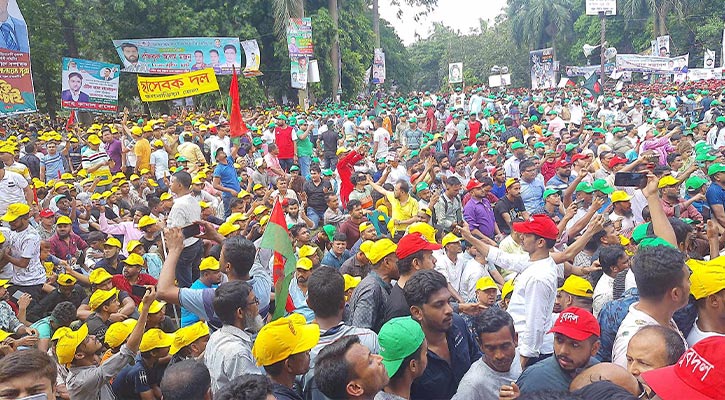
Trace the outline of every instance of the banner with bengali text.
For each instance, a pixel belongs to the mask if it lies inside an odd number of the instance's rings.
[[[28,28],[19,8],[16,0],[5,1],[7,21],[2,26],[8,25],[7,32],[3,28],[3,33],[0,37],[0,116],[4,116],[37,111],[31,68]]]
[[[131,39],[117,40],[112,41],[123,64],[122,72],[160,74],[175,74],[212,68],[216,74],[231,75],[234,66],[237,71],[241,70],[241,58],[240,43],[238,38],[224,37],[215,38],[192,37],[186,38]]]
[[[105,112],[116,112],[118,108],[118,90],[120,71],[119,65],[95,61],[72,58],[63,58],[62,67],[62,82],[61,103],[62,109],[70,109]]]
[[[138,87],[141,100],[148,102],[177,99],[220,90],[217,82],[214,69],[208,68],[203,70],[170,76],[158,77],[148,77],[138,76]]]
[[[311,18],[306,17],[304,18],[290,18],[287,25],[286,31],[288,50],[290,57],[297,57],[304,56],[311,57],[314,52],[312,36],[312,25]]]
[[[689,54],[673,57],[646,56],[633,54],[618,54],[616,57],[616,67],[618,71],[626,71],[648,73],[678,73],[681,71],[687,71],[689,59]]]

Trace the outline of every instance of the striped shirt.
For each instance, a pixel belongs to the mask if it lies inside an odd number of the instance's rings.
[[[59,178],[59,173],[61,174],[65,172],[65,170],[62,156],[58,153],[54,154],[55,155],[47,154],[41,158],[41,164],[45,169],[45,175],[43,178],[47,181]]]
[[[110,160],[108,156],[104,151],[98,150],[94,150],[89,147],[82,151],[82,166],[84,169],[89,170],[92,168]],[[109,166],[102,166],[90,174],[94,177],[111,176],[111,172]]]

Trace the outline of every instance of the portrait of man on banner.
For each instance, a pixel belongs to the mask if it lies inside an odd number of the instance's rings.
[[[0,49],[3,49],[18,52],[29,53],[29,42],[28,29],[23,17],[19,15],[14,16],[9,14],[9,5],[13,4],[16,10],[17,6],[16,0],[2,0],[0,3],[0,21],[4,21],[0,25]]]
[[[194,71],[200,70],[210,67],[204,61],[204,52],[201,50],[195,50],[193,55],[195,63],[192,65],[191,70]]]
[[[61,100],[66,101],[82,102],[84,103],[89,102],[89,98],[88,94],[84,93],[81,89],[83,85],[83,79],[82,75],[78,72],[71,72],[68,76],[68,85],[69,89],[63,90],[61,93]]]

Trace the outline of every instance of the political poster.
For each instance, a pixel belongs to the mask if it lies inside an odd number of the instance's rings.
[[[123,64],[122,72],[137,73],[164,74],[170,75],[212,68],[215,74],[230,75],[235,67],[238,72],[241,68],[241,60],[240,43],[238,38],[223,37],[219,38],[188,37],[182,38],[134,39],[114,40],[113,43]]]
[[[148,102],[177,99],[220,90],[213,67],[201,70],[177,75],[158,77],[146,77],[138,76],[138,87],[141,100]]]
[[[706,49],[705,51],[703,64],[705,69],[706,68],[714,68],[715,66],[715,51],[713,50]]]
[[[28,28],[19,8],[16,0],[0,1],[0,14],[5,22],[0,27],[2,34],[0,38],[0,116],[10,115],[37,111],[31,71],[31,67]]]
[[[286,29],[286,33],[288,46],[288,50],[290,57],[295,57],[304,56],[311,57],[314,53],[312,35],[312,25],[311,18],[307,17],[303,18],[290,18]]]
[[[667,74],[686,72],[689,61],[689,54],[675,57],[668,57],[650,56],[631,54],[618,54],[616,61],[616,67],[618,71],[624,71],[648,73]]]
[[[291,84],[292,88],[299,89],[305,89],[307,85],[308,63],[308,58],[303,56],[291,58],[290,70],[291,80]]]
[[[670,55],[670,38],[669,34],[664,36],[660,36],[655,39],[651,41],[651,56],[667,57],[671,56]]]
[[[529,59],[530,63],[531,84],[533,90],[555,88],[556,84],[554,67],[553,52],[553,48],[547,48],[538,50],[531,51]]]
[[[448,69],[449,74],[448,79],[449,83],[459,83],[463,82],[463,65],[462,61],[457,63],[449,63],[449,71]]]
[[[372,68],[372,84],[383,84],[386,78],[385,55],[382,49],[378,48],[374,50],[374,56]]]
[[[568,77],[584,77],[588,76],[592,73],[601,74],[601,65],[593,65],[591,66],[566,66],[564,70]],[[610,75],[615,69],[615,63],[605,63],[605,74]]]
[[[118,90],[120,71],[120,65],[81,59],[69,58],[62,58],[62,80],[61,105],[63,109],[69,109],[108,112],[116,112],[118,108]]]
[[[260,52],[258,44],[256,40],[252,39],[253,40],[247,40],[240,43],[245,55],[245,67],[242,72],[245,77],[252,77],[264,75],[259,71],[260,65]]]
[[[674,79],[672,79],[676,82],[694,81],[707,80],[718,80],[723,79],[723,68],[704,68],[702,69],[690,69],[685,73],[675,74]]]

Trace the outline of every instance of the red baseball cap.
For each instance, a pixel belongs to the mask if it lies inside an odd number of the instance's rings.
[[[42,209],[44,210],[40,211],[39,216],[42,218],[49,218],[54,216],[54,212],[52,210],[48,209]]]
[[[562,311],[549,332],[554,333],[559,333],[568,337],[574,340],[581,341],[587,339],[593,335],[600,337],[600,327],[596,318],[589,311],[576,307],[569,307]]]
[[[481,182],[475,179],[470,179],[466,187],[466,190],[470,191],[470,190],[484,186],[485,185]]]
[[[432,243],[425,239],[421,233],[416,232],[414,233],[404,235],[397,244],[396,254],[400,260],[401,259],[405,258],[416,252],[423,250],[436,250],[441,249],[441,245],[436,243]]]
[[[586,154],[580,153],[576,153],[578,154],[573,155],[571,159],[571,161],[572,163],[578,160],[585,159],[589,156]]]
[[[706,338],[698,342],[692,347],[687,349],[676,364],[666,367],[644,372],[641,377],[649,387],[663,400],[679,399],[702,400],[725,399],[725,352],[725,337],[715,336]]]
[[[609,162],[609,167],[610,169],[617,165],[622,164],[626,164],[628,160],[625,158],[617,156],[614,156]]]
[[[535,214],[526,221],[513,223],[513,229],[518,232],[528,234],[535,234],[541,237],[555,240],[558,236],[558,230],[557,226],[551,218],[544,214]]]
[[[560,159],[555,162],[554,167],[557,168],[569,167],[572,164],[565,159]]]

